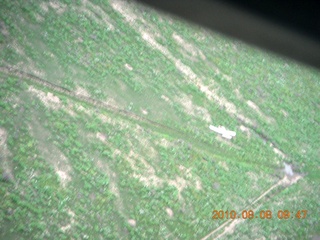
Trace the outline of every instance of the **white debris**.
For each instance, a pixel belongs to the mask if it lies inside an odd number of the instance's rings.
[[[287,174],[285,175],[293,176],[293,171],[291,167],[291,165],[284,163],[284,168],[285,166],[284,172]]]
[[[166,208],[166,211],[169,217],[173,217],[173,213],[172,209],[168,208]]]
[[[221,134],[222,137],[227,139],[231,139],[236,136],[236,132],[228,130],[223,126],[220,126],[216,127],[212,125],[211,126],[210,124],[209,129],[217,133]]]
[[[137,226],[136,225],[136,221],[133,219],[129,219],[128,221],[129,225],[131,225],[133,227]]]

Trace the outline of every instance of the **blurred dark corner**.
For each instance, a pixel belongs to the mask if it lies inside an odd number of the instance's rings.
[[[224,1],[212,0],[135,0],[137,1],[195,23],[219,32],[231,37],[239,39],[247,43],[251,44],[297,61],[314,67],[320,70],[320,0],[316,1],[307,0],[293,1],[265,0],[250,0],[242,1],[228,0]]]

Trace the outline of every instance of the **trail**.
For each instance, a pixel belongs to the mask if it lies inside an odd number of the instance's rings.
[[[0,66],[0,71],[6,74],[15,76],[20,78],[19,80],[25,79],[30,81],[31,83],[45,87],[49,89],[54,92],[62,94],[70,97],[75,100],[77,100],[95,107],[100,108],[113,113],[118,114],[125,118],[127,120],[135,120],[140,122],[157,128],[158,132],[172,135],[177,138],[184,139],[184,140],[192,138],[192,144],[195,148],[196,144],[198,149],[206,145],[206,151],[209,147],[213,148],[208,143],[202,142],[197,139],[191,137],[185,133],[179,130],[157,122],[144,117],[126,110],[124,110],[112,105],[92,98],[82,94],[78,93],[66,88],[47,81],[41,78],[34,75],[11,67],[5,66]],[[214,152],[209,151],[211,155],[221,158]]]
[[[100,108],[112,113],[117,114],[123,117],[127,120],[134,120],[140,122],[140,124],[145,125],[154,129],[158,132],[162,134],[167,134],[174,137],[174,138],[181,139],[190,144],[200,152],[204,152],[213,157],[217,159],[223,160],[236,161],[249,166],[254,166],[258,171],[263,166],[269,169],[275,169],[279,166],[274,165],[252,162],[248,160],[231,159],[227,154],[222,152],[219,155],[219,150],[215,148],[207,142],[202,141],[178,129],[162,124],[126,110],[124,110],[110,104],[97,100],[85,95],[76,92],[66,88],[47,81],[41,78],[34,75],[14,68],[9,66],[0,66],[0,72],[18,77],[20,81],[24,81],[21,79],[29,80],[30,84],[35,84],[49,89],[54,92],[62,94],[70,97],[71,98],[93,106],[97,108]]]
[[[236,161],[248,165],[254,165],[258,170],[263,165],[268,168],[276,169],[278,166],[273,166],[259,163],[259,164],[252,162],[230,159],[226,156],[221,157],[211,145],[205,142],[202,142],[187,134],[179,130],[157,122],[131,112],[121,109],[117,107],[76,92],[47,81],[32,74],[6,66],[0,66],[0,72],[20,78],[20,81],[26,80],[33,84],[48,88],[53,91],[70,97],[71,98],[93,106],[99,108],[103,109],[109,112],[117,114],[123,117],[127,120],[132,120],[140,122],[140,124],[145,124],[149,126],[157,128],[157,132],[168,134],[176,138],[184,139],[187,143],[189,138],[189,143],[200,152],[204,152],[218,159],[225,160]],[[278,182],[265,191],[259,196],[249,205],[244,208],[244,210],[252,209],[254,211],[258,210],[262,203],[254,209],[253,206],[267,195],[274,189],[285,184],[292,184],[299,180],[301,176],[295,177],[295,181],[290,181],[286,176]],[[240,223],[246,220],[243,219],[230,219],[201,239],[205,240],[224,228],[224,231],[214,238],[219,238],[231,231]],[[274,144],[268,137],[251,126],[246,125],[253,130],[261,137]]]
[[[92,105],[96,107],[104,108],[105,109],[128,117],[128,116],[136,120],[147,122],[153,125],[160,127],[169,129],[173,131],[177,130],[167,126],[151,120],[140,116],[131,112],[118,108],[114,106],[98,100],[92,98],[84,95],[80,93],[77,93],[68,89],[49,82],[45,80],[33,75],[20,70],[15,69],[10,67],[5,67],[1,66],[0,71],[9,74],[13,74],[20,78],[26,78],[39,85],[44,86],[56,92],[64,94],[81,101]]]
[[[297,174],[295,176],[290,179],[286,176],[279,181],[275,184],[265,191],[259,196],[250,204],[244,207],[245,208],[237,213],[238,214],[245,210],[253,210],[253,212],[255,212],[259,209],[262,204],[261,202],[260,205],[255,208],[251,207],[262,199],[274,189],[282,185],[286,186],[282,191],[289,186],[295,183],[300,179],[302,178],[302,176]],[[230,219],[211,232],[201,239],[201,240],[205,240],[207,239],[220,230],[224,228],[224,230],[222,233],[212,239],[218,239],[220,238],[229,232],[233,231],[236,226],[237,225],[246,220],[241,218],[239,219]]]

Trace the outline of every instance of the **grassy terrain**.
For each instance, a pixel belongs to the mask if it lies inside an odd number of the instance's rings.
[[[320,234],[319,210],[320,188],[320,128],[320,72],[310,68],[251,47],[244,44],[139,5],[122,1],[11,1],[0,2],[0,171],[2,178],[0,185],[0,239],[200,239],[205,237],[227,239],[309,239]],[[241,213],[242,209],[272,210],[273,219],[257,219],[228,222],[226,218],[212,220],[212,211],[221,209]],[[218,137],[208,129],[210,124],[221,125],[237,132],[237,137],[229,141]],[[299,210],[308,210],[307,218],[277,219],[277,211],[287,209],[294,214]],[[296,178],[287,184],[283,183],[283,162],[292,164]]]

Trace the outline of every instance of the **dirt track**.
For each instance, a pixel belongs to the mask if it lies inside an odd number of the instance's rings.
[[[191,135],[185,133],[178,129],[170,127],[126,110],[120,109],[117,107],[98,100],[92,98],[82,94],[49,82],[41,78],[29,73],[20,70],[9,66],[0,66],[0,71],[6,74],[11,75],[28,80],[33,84],[48,88],[52,91],[68,96],[74,99],[91,105],[95,107],[100,108],[113,113],[118,114],[127,119],[135,120],[153,127],[158,128],[162,132],[168,133],[173,136],[177,138],[183,139],[188,142],[186,139],[192,138],[192,141],[189,140],[189,143],[194,147],[203,151],[202,147],[205,146],[205,151],[212,155],[217,157],[216,151],[211,150],[212,146],[208,143],[195,138]],[[265,140],[270,142],[273,146],[277,146],[270,139],[270,138],[261,133],[255,126],[251,126],[241,121],[239,121],[243,124],[248,128],[249,128],[259,136]],[[272,166],[267,164],[263,167],[275,169],[279,166]],[[256,164],[256,163],[245,162],[248,164]],[[257,168],[261,168],[260,164]]]
[[[75,92],[68,89],[49,82],[45,80],[33,75],[20,70],[5,66],[0,66],[0,71],[7,74],[11,74],[16,76],[16,77],[28,79],[34,83],[39,85],[44,86],[56,92],[61,93],[68,96],[89,104],[93,105],[93,106],[102,108],[122,115],[136,120],[145,122],[153,125],[158,127],[165,128],[172,131],[179,132],[175,129],[170,127],[151,120],[143,117],[136,114],[116,107],[112,105],[106,103]]]
[[[6,66],[0,66],[0,71],[9,75],[11,75],[31,81],[31,83],[46,87],[51,90],[68,96],[72,98],[91,105],[104,109],[131,119],[146,123],[162,129],[171,130],[169,131],[175,133],[179,136],[182,137],[186,134],[178,130],[143,117],[136,114],[116,107],[112,105],[106,103],[75,92],[68,89],[49,82],[36,76],[14,68]],[[219,238],[236,228],[234,227],[245,220],[239,219],[230,219],[201,239],[204,240],[210,238],[220,230],[224,229],[225,230],[219,235],[215,238]],[[299,175],[296,181],[288,180],[286,177],[282,179],[277,183],[264,192],[258,197],[257,196],[256,200],[249,205],[253,205],[262,199],[273,189],[286,183],[290,185],[294,183],[300,179]],[[269,142],[274,146],[275,145],[269,138],[259,131],[252,126],[247,126],[252,130],[260,137]],[[246,206],[246,209],[250,208],[250,206]],[[255,210],[256,210],[260,207],[256,207]],[[248,124],[242,123],[246,125]]]
[[[283,186],[285,187],[278,192],[282,191],[291,185],[295,183],[300,179],[302,178],[302,176],[298,174],[293,175],[295,176],[289,177],[285,176],[275,184],[265,191],[259,196],[250,204],[244,207],[243,211],[244,210],[252,209],[256,213],[260,207],[263,203],[263,202],[259,204],[260,205],[254,208],[253,207],[254,205],[262,199],[266,197],[272,190],[278,188],[279,186]],[[214,239],[218,239],[225,235],[226,234],[232,232],[238,224],[239,224],[246,220],[241,218],[239,219],[230,219],[225,222],[217,228],[211,232],[201,239],[201,240],[205,240],[224,228],[224,231],[220,234],[218,236],[214,237]]]

